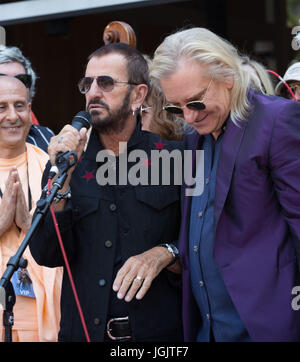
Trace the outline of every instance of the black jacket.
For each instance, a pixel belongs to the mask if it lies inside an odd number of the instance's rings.
[[[93,130],[87,149],[72,175],[71,186],[72,197],[65,210],[56,214],[68,258],[90,336],[92,341],[103,341],[111,299],[113,277],[118,256],[122,264],[131,256],[136,255],[164,242],[177,242],[180,220],[180,186],[151,186],[133,185],[115,186],[99,186],[95,177],[100,164],[96,162],[96,154],[102,147],[95,132]],[[153,282],[145,297],[139,301],[135,299],[127,304],[134,341],[182,341],[181,318],[181,297],[180,276],[164,269]],[[51,267],[64,265],[50,213],[30,243],[30,249],[33,256],[39,264]],[[85,341],[84,335],[68,277],[65,270],[63,282],[61,302],[61,319],[59,341]],[[138,149],[144,150],[150,158],[150,151],[161,148],[166,150],[181,149],[181,142],[161,140],[157,135],[140,130],[138,125],[128,144],[128,152]],[[151,159],[150,164],[145,161],[145,167],[149,167],[150,175]]]
[[[29,132],[25,141],[36,146],[48,153],[48,147],[50,139],[54,136],[54,134],[52,130],[51,130],[47,127],[35,125],[31,125]]]

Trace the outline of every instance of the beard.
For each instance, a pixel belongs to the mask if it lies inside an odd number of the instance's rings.
[[[100,100],[91,100],[87,106],[87,110],[90,104],[98,104],[102,106],[106,110],[107,114],[106,116],[102,116],[97,110],[92,110],[90,113],[92,118],[91,123],[93,127],[97,131],[105,134],[112,133],[119,133],[123,131],[125,127],[128,118],[131,112],[130,105],[130,97],[131,91],[128,91],[125,96],[122,104],[119,108],[115,110],[111,110],[107,104]]]

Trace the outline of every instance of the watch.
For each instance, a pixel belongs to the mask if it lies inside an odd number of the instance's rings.
[[[167,266],[167,267],[170,266],[175,263],[179,256],[179,252],[178,248],[174,245],[172,244],[165,243],[157,245],[158,246],[164,247],[168,249],[168,251],[172,254],[173,258],[173,259]]]

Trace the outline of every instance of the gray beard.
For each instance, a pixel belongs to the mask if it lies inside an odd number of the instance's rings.
[[[131,112],[129,101],[131,92],[127,92],[121,107],[115,111],[110,111],[110,109],[106,107],[108,114],[106,117],[102,118],[99,115],[98,111],[92,109],[91,113],[92,120],[91,122],[94,129],[100,133],[105,134],[115,133],[119,133],[123,131],[125,127],[128,118]]]

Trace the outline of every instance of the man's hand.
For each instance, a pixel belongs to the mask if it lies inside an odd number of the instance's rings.
[[[57,136],[52,137],[48,148],[48,152],[50,159],[51,164],[54,165],[56,157],[59,152],[74,151],[76,152],[78,161],[83,151],[87,140],[87,129],[83,128],[79,131],[70,125],[66,125]],[[59,191],[64,194],[68,189],[71,178],[72,172],[74,171],[76,164],[68,170],[68,176],[65,182],[63,188]],[[60,211],[64,209],[66,202],[65,200],[62,200],[58,203],[53,204],[54,211]],[[52,182],[56,179],[53,179],[52,181]]]
[[[5,190],[2,197],[0,208],[0,236],[6,232],[8,228],[12,225],[15,217],[16,203],[18,190],[17,179],[17,170],[14,166],[10,171],[5,186]]]
[[[155,247],[141,254],[129,258],[119,271],[113,284],[113,291],[118,292],[117,297],[122,300],[125,296],[125,301],[130,302],[136,294],[136,299],[142,299],[150,287],[154,279],[161,271],[164,268],[172,261],[172,255],[165,247]]]
[[[25,197],[19,177],[18,172],[17,173],[16,177],[17,193],[16,203],[15,216],[15,224],[26,233],[29,229],[31,225],[32,217],[29,212]]]
[[[50,143],[48,148],[48,152],[52,166],[55,162],[56,157],[59,152],[76,151],[78,159],[79,159],[84,149],[85,144],[87,140],[87,136],[86,135],[87,129],[83,128],[79,131],[70,125],[65,125],[58,135],[51,138]]]

